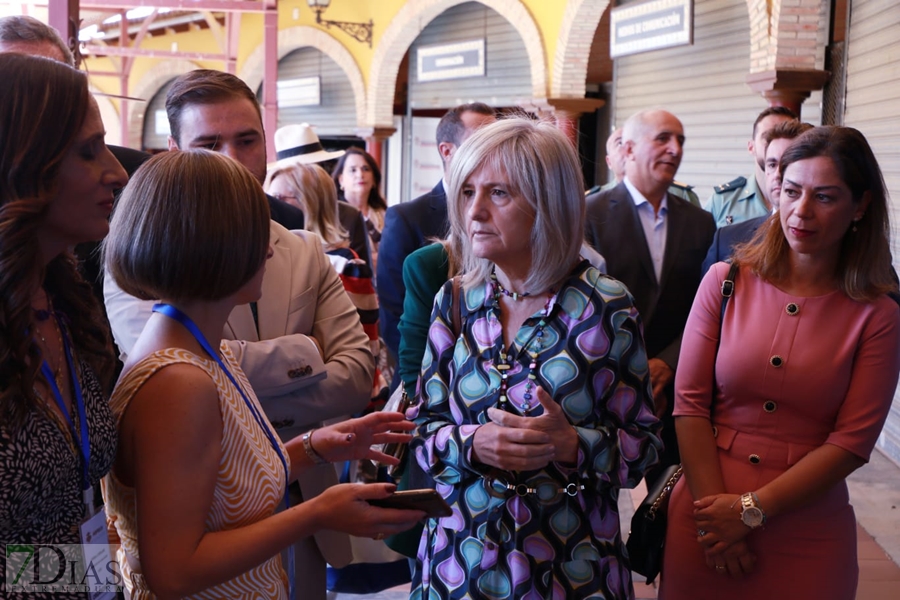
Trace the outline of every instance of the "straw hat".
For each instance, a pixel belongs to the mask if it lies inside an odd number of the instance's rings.
[[[338,158],[345,154],[344,150],[329,152],[324,149],[312,126],[306,123],[292,124],[280,128],[276,131],[274,140],[276,152],[276,162],[269,164],[268,168],[289,166],[293,164],[312,164]]]

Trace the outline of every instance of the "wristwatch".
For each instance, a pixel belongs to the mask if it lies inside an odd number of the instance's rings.
[[[740,498],[742,510],[741,511],[741,519],[742,523],[751,529],[755,529],[765,525],[766,519],[766,514],[760,507],[758,503],[758,499],[755,493],[749,492],[743,494]]]

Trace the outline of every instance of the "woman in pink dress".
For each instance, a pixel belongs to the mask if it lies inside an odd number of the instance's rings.
[[[818,127],[798,137],[781,157],[781,210],[761,227],[755,239],[734,254],[739,270],[722,320],[720,287],[730,265],[715,264],[701,284],[685,331],[676,383],[676,427],[685,475],[672,492],[660,597],[665,599],[780,598],[853,599],[857,588],[856,523],[844,479],[867,461],[889,411],[900,368],[900,308],[887,294],[898,291],[891,267],[886,191],[878,164],[865,138],[853,128]]]

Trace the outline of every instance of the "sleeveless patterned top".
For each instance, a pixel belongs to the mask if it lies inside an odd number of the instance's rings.
[[[227,530],[248,525],[273,515],[284,497],[285,474],[281,461],[237,390],[214,360],[203,358],[186,350],[171,348],[155,352],[136,364],[117,384],[111,399],[112,410],[118,422],[134,395],[149,377],[165,366],[182,363],[194,365],[206,372],[217,386],[223,429],[218,476],[212,504],[206,520],[206,532]],[[114,526],[122,544],[118,556],[127,587],[134,600],[148,600],[155,597],[141,574],[132,572],[127,563],[123,551],[133,558],[140,559],[137,535],[136,498],[134,488],[121,484],[110,471],[105,480],[104,494],[108,518]],[[276,555],[260,565],[230,580],[189,597],[198,598],[287,599],[287,578],[282,567],[280,555]],[[227,346],[222,344],[223,361],[260,413],[264,414],[250,385]],[[282,445],[281,450],[288,457]]]

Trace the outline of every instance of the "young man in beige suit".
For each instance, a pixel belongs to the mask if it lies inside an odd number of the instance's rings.
[[[358,412],[368,403],[375,364],[355,308],[314,235],[296,235],[274,221],[282,219],[283,203],[271,198],[272,217],[270,242],[275,253],[268,261],[259,303],[235,307],[223,331],[269,418],[283,440],[291,439],[319,425],[322,421]],[[217,71],[199,70],[180,76],[169,90],[166,104],[171,130],[169,150],[204,148],[225,154],[246,166],[263,183],[266,166],[265,138],[259,106],[251,90],[238,77]],[[328,531],[294,545],[298,599],[325,599],[325,565],[344,566],[351,558],[348,536]],[[113,334],[123,356],[131,349],[150,313],[152,305],[128,296],[116,287],[111,277],[105,279],[104,294]],[[291,489],[292,504],[314,496],[337,482],[334,466],[326,464],[306,472]]]

